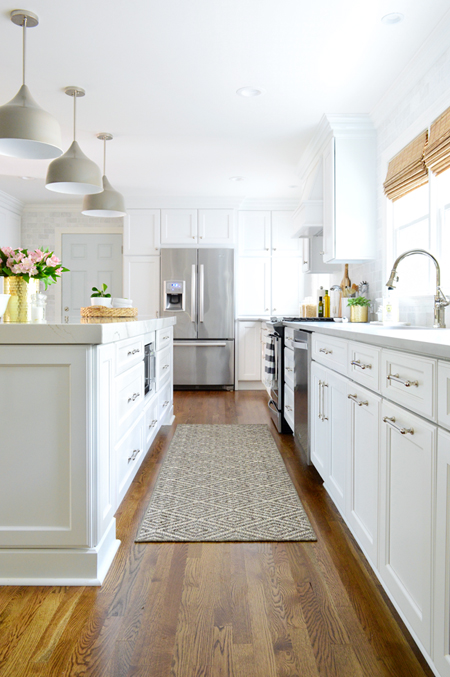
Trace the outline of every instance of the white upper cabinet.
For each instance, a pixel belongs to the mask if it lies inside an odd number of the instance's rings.
[[[204,244],[220,246],[234,244],[234,211],[231,209],[202,209],[198,211],[198,244]]]
[[[304,297],[302,268],[300,259],[296,257],[272,257],[272,307],[271,312],[278,315],[298,317],[300,306],[300,300]]]
[[[294,237],[296,227],[293,218],[293,212],[289,211],[272,211],[271,215],[272,237],[272,252],[274,256],[300,256],[302,247],[299,238]]]
[[[159,310],[160,270],[160,258],[157,256],[125,256],[124,259],[123,271],[124,277],[123,285],[125,297],[131,299],[134,307],[138,309],[138,320],[152,319],[158,317]]]
[[[266,258],[246,257],[248,258],[241,257],[239,263],[237,293],[237,299],[238,315],[243,316],[265,316],[271,314],[271,260]]]
[[[160,243],[160,209],[129,209],[124,224],[124,255],[156,256],[159,255]]]
[[[241,256],[270,256],[271,250],[271,211],[241,211],[239,214],[239,247]]]
[[[197,226],[197,209],[161,209],[161,244],[190,245],[197,242],[198,231]]]

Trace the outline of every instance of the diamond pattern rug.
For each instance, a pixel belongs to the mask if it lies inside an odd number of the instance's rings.
[[[137,542],[213,541],[315,541],[316,537],[268,427],[260,424],[243,425],[178,425],[161,469],[151,498],[137,537]]]

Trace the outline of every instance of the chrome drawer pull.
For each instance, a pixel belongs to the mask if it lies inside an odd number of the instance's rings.
[[[162,340],[167,340],[171,337],[168,335],[166,336],[164,336]]]
[[[167,364],[163,366],[162,369],[164,370],[168,369],[170,365]]]
[[[167,407],[169,405],[169,401],[165,401],[162,406],[163,406],[163,408]]]
[[[321,406],[321,392],[322,382],[320,379],[318,382],[318,408],[319,410],[318,417],[320,420],[324,420],[322,419]]]
[[[408,428],[402,428],[394,424],[396,420],[395,417],[389,417],[385,416],[387,417],[383,417],[383,421],[400,433],[401,435],[409,434],[413,435],[414,433],[414,429],[412,428],[406,429]]]
[[[322,408],[324,413],[325,406],[324,397],[324,388],[329,386],[328,385],[328,384],[324,382],[322,382]],[[327,421],[330,420],[322,412],[322,421]]]
[[[130,356],[140,352],[140,349],[135,349],[133,350],[128,352],[127,355],[128,356]]]
[[[398,382],[407,387],[413,386],[418,387],[419,384],[418,381],[412,381],[401,379],[398,374],[389,374],[386,379],[393,381]]]
[[[129,404],[132,400],[134,402],[140,395],[139,393],[134,393],[129,399],[128,397],[128,402]]]
[[[128,464],[130,461],[134,461],[141,450],[139,449],[135,449],[131,454],[128,459]]]
[[[347,398],[353,401],[359,406],[364,406],[362,405],[368,406],[368,401],[360,401],[357,399],[357,395],[353,395],[349,394]]]
[[[156,423],[157,425],[157,420],[152,420],[152,421],[149,425],[148,427],[150,428],[155,427]]]
[[[288,405],[286,405],[286,409],[289,411],[293,411],[292,407],[291,407]]]
[[[332,354],[332,350],[329,350],[325,348],[321,348],[320,347],[319,352],[321,352],[327,355],[330,354]]]
[[[372,369],[372,365],[370,364],[366,364],[362,363],[358,360],[352,360],[351,363],[351,365],[356,366],[364,370],[365,369]]]
[[[286,367],[286,371],[293,372],[293,369],[290,367]]]

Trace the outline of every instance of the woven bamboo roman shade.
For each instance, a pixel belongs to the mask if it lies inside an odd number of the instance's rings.
[[[428,170],[423,159],[423,153],[427,138],[428,133],[426,129],[396,155],[389,163],[387,175],[384,185],[384,191],[387,197],[393,201],[397,200],[412,191],[428,182]]]
[[[427,167],[436,175],[441,173],[450,167],[450,107],[431,124],[429,138],[424,150],[424,160]]]

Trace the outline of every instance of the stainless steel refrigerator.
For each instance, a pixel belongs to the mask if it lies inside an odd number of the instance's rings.
[[[174,329],[174,387],[205,389],[218,387],[227,388],[234,387],[234,251],[230,249],[161,249],[161,317],[176,317]]]

